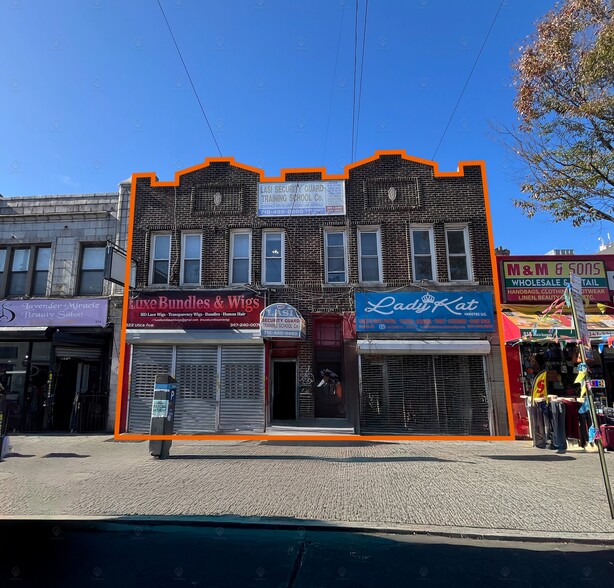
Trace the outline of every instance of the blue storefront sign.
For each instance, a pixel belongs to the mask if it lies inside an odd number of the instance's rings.
[[[355,294],[356,312],[356,331],[361,332],[490,332],[495,331],[492,294],[487,292],[370,292]]]

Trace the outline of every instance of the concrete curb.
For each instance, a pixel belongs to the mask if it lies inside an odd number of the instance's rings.
[[[548,544],[572,544],[592,546],[606,546],[610,549],[614,547],[614,533],[568,533],[564,535],[543,531],[530,531],[519,529],[483,529],[468,527],[451,527],[436,526],[381,524],[368,522],[305,520],[268,517],[203,516],[110,515],[104,516],[22,515],[0,516],[0,523],[12,521],[57,521],[102,524],[129,526],[150,526],[163,527],[184,526],[247,529],[271,529],[289,531],[295,530],[300,534],[310,531],[396,535],[431,540],[463,540],[467,539],[513,543]]]

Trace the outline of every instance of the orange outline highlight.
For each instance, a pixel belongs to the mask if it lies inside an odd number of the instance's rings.
[[[282,168],[278,177],[266,177],[264,170],[236,162],[233,157],[207,157],[203,163],[175,172],[173,181],[162,182],[157,180],[155,172],[132,173],[126,251],[126,260],[125,285],[130,283],[130,261],[132,257],[132,247],[136,186],[138,179],[149,179],[151,187],[179,187],[181,176],[208,167],[211,163],[224,162],[236,167],[259,174],[261,182],[285,182],[287,174],[298,173],[321,173],[321,180],[348,180],[352,169],[377,160],[384,155],[398,155],[403,159],[433,167],[433,177],[465,177],[465,167],[479,166],[481,171],[488,232],[495,301],[498,315],[499,336],[502,332],[501,306],[498,294],[499,284],[496,261],[484,160],[458,162],[458,171],[450,172],[440,172],[437,162],[410,156],[403,150],[377,150],[374,155],[345,166],[343,174],[328,174],[325,168]],[[422,435],[418,436],[404,435],[304,435],[230,434],[222,433],[208,434],[156,435],[119,433],[122,400],[124,392],[123,386],[125,363],[125,347],[129,292],[129,287],[124,287],[122,317],[122,330],[120,340],[120,355],[118,369],[118,383],[116,403],[116,416],[114,430],[114,439],[124,441],[171,440],[254,440],[263,441],[286,440],[316,441],[346,441],[351,442],[357,440],[388,441],[515,441],[513,430],[513,418],[510,393],[507,377],[507,364],[503,347],[501,352],[510,434],[506,436],[460,436]]]

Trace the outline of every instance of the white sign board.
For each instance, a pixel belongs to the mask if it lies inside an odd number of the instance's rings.
[[[268,338],[283,338],[300,339],[305,337],[305,321],[295,308],[288,304],[284,303],[278,303],[267,306],[262,312],[260,319],[260,331],[261,337]]]
[[[570,276],[571,294],[574,304],[576,324],[576,329],[579,337],[583,345],[590,348],[590,338],[585,316],[584,302],[582,296],[582,284],[581,277],[572,273]]]
[[[297,182],[263,182],[258,185],[258,217],[309,216],[333,216],[346,214],[345,195],[345,182],[341,180],[329,180],[325,181]]]

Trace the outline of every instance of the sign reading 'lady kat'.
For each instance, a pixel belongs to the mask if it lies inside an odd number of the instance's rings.
[[[356,331],[363,332],[490,332],[495,331],[492,294],[487,292],[370,292],[355,294],[356,310]]]

